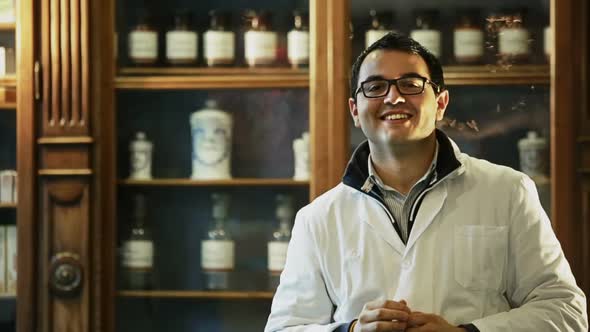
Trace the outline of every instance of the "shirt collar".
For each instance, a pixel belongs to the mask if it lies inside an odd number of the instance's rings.
[[[436,140],[435,153],[432,161],[428,170],[416,183],[417,184],[423,181],[428,181],[429,184],[433,182],[437,179],[436,165],[438,157],[439,149],[439,144]],[[398,191],[383,182],[374,168],[373,163],[371,159],[371,154],[369,154],[368,159],[368,169],[369,179],[379,187],[380,189],[390,191]]]

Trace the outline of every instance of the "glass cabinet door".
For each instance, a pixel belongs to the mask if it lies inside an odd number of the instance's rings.
[[[349,0],[352,34],[352,62],[366,46],[388,31],[394,30],[410,35],[438,56],[443,66],[445,81],[450,94],[450,101],[443,120],[438,123],[438,127],[448,134],[457,144],[461,150],[475,157],[484,159],[522,171],[535,180],[542,204],[549,215],[551,210],[550,199],[549,139],[551,135],[550,110],[550,67],[548,61],[551,51],[551,30],[549,26],[549,0],[530,0],[516,1],[494,0],[481,3],[460,0],[450,1],[419,1],[408,3],[374,0],[364,2]],[[356,128],[350,120],[350,151],[366,138],[360,130]]]
[[[295,212],[309,201],[311,176],[309,161],[309,2],[300,0],[223,2],[178,0],[168,1],[118,1],[116,5],[116,69],[112,133],[115,142],[116,192],[116,258],[115,325],[117,331],[262,331],[269,313],[271,301],[283,263]]]
[[[16,112],[16,86],[15,63],[15,30],[16,26],[15,5],[14,1],[0,1],[0,331],[16,331],[16,300],[17,268],[17,220],[16,215],[17,209],[16,186],[17,182],[16,143],[17,133]]]

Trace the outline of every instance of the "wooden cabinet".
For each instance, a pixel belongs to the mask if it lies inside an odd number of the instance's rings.
[[[355,2],[309,0],[262,1],[258,4],[287,17],[289,10],[303,6],[310,10],[311,58],[309,68],[247,68],[240,65],[229,68],[134,67],[125,59],[125,38],[138,7],[145,3],[167,11],[185,5],[202,14],[215,7],[214,2],[162,1],[19,0],[17,25],[0,25],[0,29],[15,29],[18,76],[0,78],[0,86],[17,86],[17,103],[0,104],[0,118],[6,114],[14,117],[16,141],[15,164],[19,174],[19,207],[0,205],[0,213],[14,209],[19,241],[17,324],[18,332],[162,330],[262,330],[274,292],[266,287],[266,235],[273,225],[274,194],[286,192],[296,196],[297,208],[339,183],[350,152],[348,81],[353,49],[351,45],[349,19],[354,19]],[[555,229],[578,280],[586,292],[590,292],[590,226],[590,142],[589,69],[588,4],[583,0],[550,1],[551,24],[555,39],[555,55],[549,64],[522,65],[499,71],[487,66],[457,66],[445,63],[446,83],[458,89],[489,89],[500,95],[520,92],[534,84],[546,111],[551,153],[551,215]],[[218,98],[234,115],[243,116],[234,133],[235,161],[232,180],[199,181],[190,179],[190,141],[189,114],[201,107],[208,97]],[[199,245],[210,214],[210,193],[220,191],[234,195],[233,228],[241,234],[237,240],[236,287],[223,291],[207,291],[201,286]],[[155,232],[159,284],[152,290],[130,290],[120,285],[120,247],[129,227],[130,197],[139,192],[146,194],[149,200],[150,222]],[[154,180],[129,180],[128,143],[137,130],[145,130],[154,141]],[[307,129],[311,136],[311,176],[309,181],[293,181],[291,141]],[[70,292],[52,285],[60,276],[74,283]],[[276,22],[284,35],[287,21]],[[235,4],[236,13],[244,9]]]

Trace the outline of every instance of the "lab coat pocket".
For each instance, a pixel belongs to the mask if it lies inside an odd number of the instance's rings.
[[[455,258],[454,260],[455,280],[464,288],[476,290],[502,291],[504,286],[504,275],[507,257],[507,245],[508,227],[502,226],[463,225],[455,228],[454,237]]]

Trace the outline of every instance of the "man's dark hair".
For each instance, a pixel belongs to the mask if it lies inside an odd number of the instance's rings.
[[[350,93],[352,98],[356,100],[356,92],[358,88],[359,71],[362,64],[367,55],[373,51],[382,49],[385,50],[396,50],[412,54],[416,54],[422,57],[426,63],[430,74],[430,80],[438,86],[438,90],[435,90],[436,95],[445,89],[442,67],[438,59],[429,51],[415,40],[403,34],[395,32],[390,32],[371,45],[361,53],[353,64],[350,83]]]

